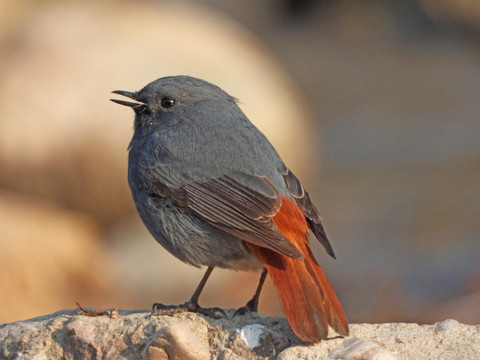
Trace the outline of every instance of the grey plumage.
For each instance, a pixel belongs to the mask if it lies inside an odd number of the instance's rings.
[[[334,256],[320,221],[320,216],[300,183],[284,164],[273,147],[263,134],[249,121],[238,106],[236,100],[218,87],[205,81],[185,76],[175,76],[158,79],[137,92],[118,91],[114,92],[134,99],[136,103],[119,100],[114,101],[133,108],[135,112],[134,134],[129,146],[129,162],[128,179],[134,201],[141,218],[156,240],[180,260],[196,266],[215,266],[227,268],[250,269],[262,268],[262,264],[251,255],[244,245],[244,240],[294,258],[302,258],[301,252],[278,230],[272,218],[281,207],[281,196],[293,197],[306,216],[310,228],[330,255]]]

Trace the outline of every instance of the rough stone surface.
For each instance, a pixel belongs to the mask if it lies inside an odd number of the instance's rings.
[[[329,354],[329,358],[336,359],[349,359],[353,360],[357,359],[368,360],[395,360],[397,359],[392,353],[373,341],[357,338],[350,338],[344,342],[341,346],[333,350]]]
[[[210,359],[210,353],[208,343],[208,336],[202,336],[200,337],[189,328],[180,322],[165,327],[154,335],[153,339],[147,346],[146,350],[143,355],[143,359],[148,360],[166,359],[175,360],[206,360]],[[208,331],[203,331],[202,335],[206,335]]]
[[[183,313],[172,316],[151,316],[146,310],[120,311],[117,317],[100,316],[94,317],[86,316],[77,309],[62,311],[28,320],[0,325],[0,359],[90,359],[94,358],[111,359],[140,359],[144,360],[171,359],[233,359],[277,359],[281,360],[300,359],[348,359],[381,360],[402,359],[406,360],[449,359],[475,360],[480,358],[480,325],[464,325],[450,319],[433,325],[423,325],[402,323],[370,324],[351,324],[351,335],[347,338],[332,335],[328,340],[312,345],[303,344],[295,337],[284,318],[278,317],[269,317],[256,313],[233,317],[234,310],[227,310],[227,318],[213,319],[190,313]],[[263,329],[257,338],[258,344],[250,349],[239,330],[252,327]]]

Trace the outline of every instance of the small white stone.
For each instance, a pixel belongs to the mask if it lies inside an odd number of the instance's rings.
[[[453,332],[457,331],[460,325],[461,324],[457,321],[453,319],[448,319],[441,322],[438,322],[435,327],[434,330],[435,333],[444,332]]]
[[[240,336],[250,349],[252,349],[260,345],[260,336],[263,334],[265,326],[264,326],[260,324],[250,324],[252,325],[247,325],[242,328],[243,329],[239,329],[235,330],[240,334]]]
[[[397,359],[392,353],[375,342],[369,340],[357,338],[352,338],[347,340],[339,347],[333,350],[329,353],[328,357],[332,359],[337,359],[352,360],[356,359],[369,360],[395,360]]]
[[[47,360],[48,358],[45,353],[39,350],[37,351],[33,350],[31,351],[21,352],[17,354],[16,355],[15,359],[18,360],[26,359],[31,360]]]

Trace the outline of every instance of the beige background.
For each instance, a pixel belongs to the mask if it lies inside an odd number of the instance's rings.
[[[126,149],[131,133],[133,113],[108,101],[112,89],[137,90],[158,77],[184,73],[214,82],[241,100],[244,111],[270,138],[288,165],[299,175],[320,210],[338,258],[335,262],[319,251],[318,258],[334,286],[352,322],[404,321],[431,322],[453,317],[465,323],[479,323],[480,275],[480,188],[479,15],[475,2],[447,1],[294,2],[293,8],[288,1],[147,1],[2,1],[0,12],[0,323],[18,320],[81,304],[96,307],[149,308],[153,302],[180,303],[189,297],[203,272],[181,263],[163,250],[146,232],[134,211],[126,181]],[[212,276],[200,304],[237,308],[250,298],[256,283],[256,275],[219,271]],[[282,313],[276,295],[269,282],[260,302],[260,310],[268,314]]]

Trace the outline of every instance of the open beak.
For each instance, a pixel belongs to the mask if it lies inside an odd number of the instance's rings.
[[[144,105],[144,103],[138,102],[133,102],[115,99],[109,99],[113,102],[122,105],[130,107],[134,109],[140,106]],[[112,91],[112,93],[124,96],[129,98],[135,100],[136,94],[135,92],[131,92],[120,90],[114,90],[116,91]]]

